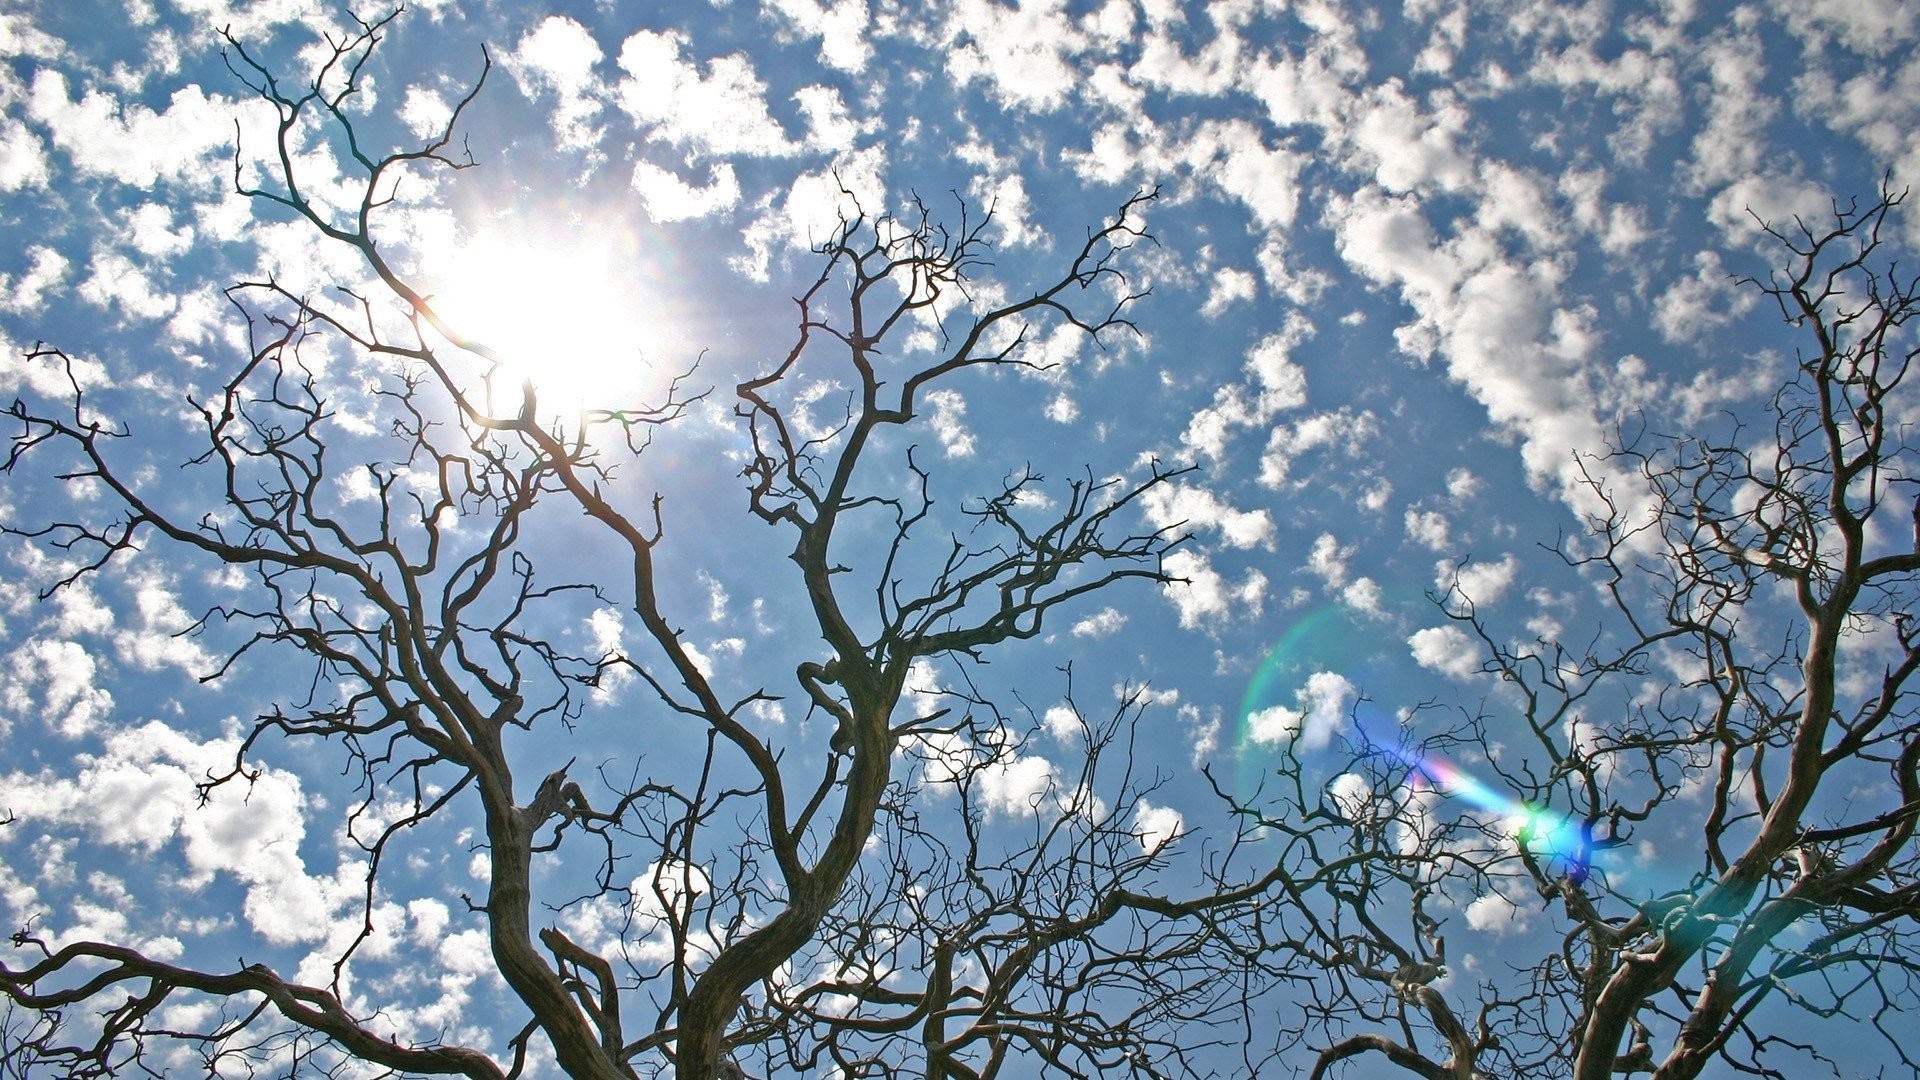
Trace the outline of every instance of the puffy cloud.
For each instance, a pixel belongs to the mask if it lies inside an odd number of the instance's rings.
[[[1057,704],[1047,709],[1042,718],[1042,725],[1052,738],[1063,743],[1070,743],[1076,740],[1087,730],[1078,713],[1071,706],[1064,704]]]
[[[1257,294],[1257,281],[1254,275],[1247,271],[1231,268],[1222,268],[1216,272],[1206,300],[1201,309],[1202,316],[1210,319],[1217,318],[1235,303],[1253,300]]]
[[[1348,772],[1336,777],[1328,786],[1328,799],[1339,814],[1349,821],[1364,822],[1372,820],[1381,810],[1381,800],[1371,781],[1359,774]]]
[[[1350,127],[1345,131],[1363,163],[1370,165],[1378,182],[1389,191],[1398,192],[1431,187],[1452,191],[1465,187],[1473,178],[1473,168],[1467,156],[1456,146],[1468,122],[1468,112],[1460,102],[1443,93],[1430,113],[1422,111],[1396,78],[1369,89],[1356,101]]]
[[[1322,580],[1329,589],[1338,589],[1347,584],[1350,574],[1347,561],[1353,553],[1351,548],[1341,548],[1337,539],[1332,533],[1322,533],[1316,539],[1309,552],[1307,569]]]
[[[0,191],[10,192],[28,188],[43,188],[48,183],[50,172],[44,144],[40,138],[15,117],[0,117]]]
[[[505,65],[528,97],[536,98],[549,93],[554,98],[552,125],[562,147],[587,150],[598,144],[602,132],[592,124],[604,109],[603,88],[593,70],[604,58],[603,50],[584,26],[567,16],[552,15],[543,20],[502,57]]]
[[[136,263],[126,255],[116,251],[96,252],[90,264],[90,274],[77,288],[78,295],[93,305],[104,308],[117,306],[129,320],[151,321],[163,318],[173,310],[177,301],[169,291],[155,282],[148,272],[147,263]]]
[[[101,754],[80,756],[74,776],[12,774],[3,778],[13,809],[24,820],[84,829],[103,844],[151,850],[178,839],[187,870],[202,880],[219,873],[233,877],[247,888],[242,912],[255,931],[274,943],[318,942],[328,937],[333,914],[360,895],[363,886],[352,870],[339,879],[310,877],[301,858],[307,803],[297,776],[260,766],[247,782],[214,787],[203,800],[195,782],[232,769],[238,741],[221,738],[202,743],[158,721],[113,733]]]
[[[1128,622],[1128,617],[1117,609],[1109,606],[1074,623],[1070,631],[1074,636],[1099,638],[1108,636],[1120,630]]]
[[[1062,0],[1033,0],[1011,8],[991,0],[958,0],[945,25],[947,70],[961,84],[983,79],[1004,107],[1048,113],[1063,105],[1082,81],[1073,60],[1088,44],[1087,36],[1069,15]]]
[[[946,456],[950,458],[964,458],[973,456],[975,448],[975,438],[965,425],[966,401],[957,390],[942,389],[924,393],[922,400],[930,411],[928,422],[939,441]]]
[[[1256,744],[1271,745],[1295,740],[1303,750],[1324,749],[1346,726],[1349,710],[1358,697],[1358,689],[1341,674],[1318,670],[1295,692],[1298,708],[1276,705],[1256,710],[1249,715],[1247,722],[1249,736]]]
[[[605,659],[624,655],[623,636],[624,624],[621,612],[614,608],[604,607],[593,610],[588,619],[586,628],[595,659]],[[611,703],[618,700],[627,686],[638,677],[628,665],[611,665],[603,670],[592,692],[593,700],[602,703]]]
[[[1209,489],[1195,485],[1168,483],[1159,485],[1147,492],[1142,501],[1143,508],[1149,519],[1157,528],[1180,528],[1192,531],[1215,530],[1227,545],[1234,548],[1273,547],[1276,528],[1267,510],[1242,511],[1234,508]]]
[[[1133,831],[1139,839],[1143,852],[1149,855],[1157,853],[1168,843],[1180,835],[1184,828],[1184,817],[1174,808],[1157,806],[1143,799],[1135,807]]]
[[[160,570],[142,569],[128,576],[133,591],[135,619],[115,632],[114,643],[121,658],[139,669],[150,671],[172,666],[195,676],[214,669],[214,659],[189,632],[197,621],[181,603],[172,578]]]
[[[1407,639],[1413,657],[1422,667],[1459,679],[1469,679],[1479,674],[1482,662],[1479,645],[1455,625],[1446,625],[1419,630]]]
[[[1237,616],[1236,608],[1255,616],[1263,607],[1268,583],[1265,575],[1254,569],[1249,569],[1238,585],[1231,584],[1212,566],[1209,557],[1191,550],[1178,550],[1163,559],[1163,569],[1170,577],[1183,580],[1170,581],[1162,588],[1175,605],[1181,626],[1191,629],[1208,627]]]
[[[78,641],[35,639],[15,648],[8,673],[0,674],[0,701],[9,716],[0,718],[0,735],[12,728],[12,722],[31,716],[43,717],[53,729],[68,738],[77,738],[93,730],[113,712],[114,700],[110,692],[96,684],[98,668],[91,654]]]
[[[1508,552],[1497,562],[1469,563],[1463,566],[1448,560],[1436,564],[1435,588],[1444,594],[1450,587],[1456,589],[1470,601],[1478,605],[1490,605],[1497,602],[1515,580],[1519,567],[1515,556]]]
[[[1259,483],[1263,486],[1278,489],[1288,485],[1293,465],[1300,456],[1324,447],[1337,448],[1350,458],[1360,459],[1368,455],[1380,433],[1379,419],[1370,411],[1355,412],[1351,407],[1342,405],[1338,410],[1310,415],[1293,422],[1274,425],[1260,459]]]
[[[31,261],[29,268],[17,279],[8,274],[0,274],[0,310],[15,313],[28,313],[37,311],[49,293],[57,290],[64,280],[70,265],[67,259],[56,250],[45,245],[34,245],[26,251]]]
[[[1291,359],[1292,350],[1314,335],[1313,325],[1297,312],[1291,313],[1281,331],[1267,335],[1249,350],[1244,367],[1250,378],[1249,384],[1220,386],[1213,404],[1195,413],[1182,437],[1183,444],[1216,460],[1224,458],[1234,430],[1265,424],[1280,412],[1302,406],[1308,398],[1304,371]]]
[[[980,767],[975,774],[975,782],[983,806],[989,814],[1004,814],[1014,816],[1034,816],[1060,796],[1060,779],[1056,766],[1043,757],[1004,752],[1001,756]]]
[[[1468,925],[1476,931],[1489,932],[1497,936],[1504,936],[1523,932],[1531,922],[1531,912],[1519,907],[1498,890],[1494,889],[1470,902],[1466,907],[1464,913]]]
[[[767,108],[766,84],[759,79],[747,55],[737,54],[711,59],[703,75],[697,63],[681,57],[689,42],[683,33],[642,30],[625,39],[617,63],[625,75],[616,88],[617,105],[648,131],[648,138],[664,141],[696,155],[784,155],[796,149]]]
[[[732,165],[723,161],[709,166],[709,181],[705,187],[694,187],[676,174],[642,159],[635,164],[630,185],[639,196],[650,218],[659,223],[670,223],[714,215],[730,209],[740,200],[741,190]]]
[[[868,0],[835,0],[829,3],[818,0],[770,0],[768,7],[802,37],[818,40],[821,58],[834,68],[849,72],[864,71],[872,55]]]
[[[207,169],[211,157],[224,156],[233,141],[235,104],[229,99],[208,96],[195,84],[176,90],[163,113],[140,104],[124,104],[112,94],[89,88],[78,100],[72,99],[65,74],[44,67],[34,75],[27,106],[28,115],[48,129],[53,143],[83,173],[109,177],[134,188],[149,189],[157,182],[174,182],[211,175],[231,176],[224,168]]]
[[[1405,531],[1410,540],[1434,551],[1447,551],[1451,545],[1450,526],[1446,517],[1441,512],[1410,507],[1404,514]]]

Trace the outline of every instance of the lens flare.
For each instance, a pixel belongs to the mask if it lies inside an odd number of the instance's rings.
[[[1411,781],[1431,784],[1434,789],[1473,808],[1506,821],[1518,846],[1555,865],[1576,885],[1584,882],[1596,863],[1591,825],[1534,805],[1503,794],[1440,756],[1419,754],[1400,748],[1379,746],[1403,762],[1412,772]]]

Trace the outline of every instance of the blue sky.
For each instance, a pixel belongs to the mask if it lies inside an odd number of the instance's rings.
[[[793,340],[794,296],[818,270],[810,249],[850,207],[902,212],[916,194],[939,219],[993,208],[983,304],[1043,281],[1131,194],[1159,186],[1145,219],[1155,241],[1127,253],[1138,335],[1041,331],[1030,346],[1040,370],[974,373],[940,390],[911,435],[945,515],[1025,465],[1043,474],[1036,514],[1078,477],[1142,476],[1150,461],[1198,467],[1143,501],[1142,525],[1191,533],[1166,565],[1185,585],[1125,584],[1082,603],[984,670],[1023,745],[984,796],[1005,823],[1038,813],[1077,775],[1073,732],[1058,710],[1068,688],[1089,715],[1148,687],[1134,758],[1166,781],[1137,811],[1141,840],[1226,827],[1200,768],[1250,792],[1287,743],[1331,782],[1352,717],[1410,726],[1457,703],[1512,717],[1512,702],[1429,595],[1458,587],[1501,639],[1588,641],[1608,627],[1597,583],[1548,549],[1598,508],[1582,477],[1612,480],[1634,508],[1634,480],[1598,458],[1624,432],[1723,432],[1762,413],[1793,357],[1770,303],[1734,279],[1768,272],[1778,251],[1758,227],[1920,177],[1920,10],[1891,0],[1724,4],[1418,0],[1379,8],[1320,2],[897,3],[873,0],[518,5],[426,0],[392,24],[352,118],[375,145],[403,145],[436,130],[491,57],[492,70],[459,130],[478,167],[407,177],[383,219],[383,246],[452,319],[526,365],[548,403],[655,395],[675,373],[719,389],[622,474],[636,506],[657,490],[667,510],[663,607],[729,688],[789,693],[756,717],[797,762],[821,759],[830,731],[790,691],[792,664],[815,654],[784,544],[745,512],[731,385],[776,363]],[[247,602],[240,578],[157,545],[43,601],[37,595],[72,569],[63,552],[14,542],[0,577],[0,802],[20,819],[0,833],[0,912],[51,940],[122,939],[183,963],[259,957],[322,981],[361,921],[362,855],[339,819],[358,799],[333,747],[262,742],[260,780],[197,805],[193,779],[229,759],[254,715],[307,693],[307,669],[258,654],[206,685],[235,630],[182,635],[209,606]],[[368,280],[354,254],[233,191],[234,171],[257,178],[272,122],[220,60],[223,26],[272,69],[299,71],[344,15],[325,3],[9,1],[0,21],[0,394],[58,394],[64,376],[22,356],[38,340],[66,349],[91,403],[132,430],[122,466],[181,508],[218,496],[194,478],[188,394],[204,400],[243,359],[246,326],[219,290],[270,275],[295,293]],[[393,868],[352,995],[416,1034],[444,1030],[499,1052],[503,995],[459,894],[481,887],[458,810]],[[529,759],[673,773],[699,745],[631,678],[609,680],[571,732],[551,723],[527,744]],[[1552,938],[1548,904],[1521,885],[1454,903],[1461,992]],[[316,358],[337,412],[339,460],[384,459],[379,360],[336,349]],[[580,652],[641,647],[622,597],[555,611],[547,630]],[[1653,830],[1611,868],[1624,895],[1653,896],[1698,848]],[[19,469],[0,488],[0,514],[22,527],[99,495]],[[585,576],[611,549],[576,520],[554,514],[532,541],[562,576]],[[825,370],[794,388],[825,425],[847,389]],[[616,916],[585,904],[561,916],[581,934],[612,934]],[[317,197],[334,194],[333,144],[309,146]],[[937,326],[903,332],[895,356],[932,356]],[[365,490],[342,468],[341,505],[365,512]],[[1892,241],[1911,251],[1920,218],[1906,217]]]

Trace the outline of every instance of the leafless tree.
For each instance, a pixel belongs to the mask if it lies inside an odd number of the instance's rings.
[[[1909,385],[1920,284],[1893,266],[1882,235],[1904,195],[1887,185],[1871,202],[1836,205],[1830,221],[1765,227],[1784,252],[1784,269],[1748,284],[1775,301],[1800,349],[1792,378],[1772,399],[1770,429],[1627,438],[1589,485],[1606,511],[1560,553],[1607,595],[1614,621],[1588,643],[1507,639],[1457,590],[1438,600],[1479,645],[1502,689],[1482,707],[1455,715],[1429,702],[1406,725],[1362,716],[1337,780],[1288,753],[1259,798],[1237,800],[1247,822],[1267,833],[1287,875],[1275,903],[1261,909],[1266,965],[1303,981],[1301,1013],[1283,1023],[1275,1048],[1302,1055],[1313,1078],[1386,1067],[1429,1078],[1651,1075],[1676,1080],[1714,1069],[1755,1076],[1851,1075],[1845,1041],[1878,1029],[1892,1058],[1916,1069],[1912,1017],[1920,1002],[1920,710],[1916,572],[1920,572],[1920,465],[1907,436],[1917,414]],[[1459,910],[1498,892],[1494,906],[1552,921],[1538,948],[1465,968]],[[1645,843],[1678,879],[1654,893],[1628,846]],[[1636,475],[1650,492],[1602,478]]]
[[[280,77],[230,37],[229,67],[279,118],[267,177],[235,166],[240,191],[357,252],[379,288],[304,296],[269,278],[229,290],[251,336],[248,354],[217,396],[193,402],[205,441],[184,472],[155,481],[125,451],[138,437],[102,418],[79,388],[64,403],[15,402],[9,472],[57,472],[100,496],[61,519],[8,530],[72,560],[64,588],[147,546],[245,573],[244,599],[206,611],[201,630],[240,634],[215,678],[249,660],[310,662],[313,692],[260,714],[228,772],[204,778],[203,793],[252,782],[260,758],[286,743],[320,743],[344,755],[359,786],[347,825],[365,849],[364,924],[323,985],[303,984],[261,964],[169,963],[112,941],[47,942],[23,927],[0,973],[9,1012],[7,1068],[100,1077],[177,1066],[183,1052],[212,1075],[280,1072],[517,1075],[543,1053],[581,1080],[669,1073],[688,1080],[831,1062],[846,1076],[988,1077],[1014,1067],[1074,1076],[1195,1072],[1179,1026],[1244,1004],[1260,974],[1229,928],[1272,880],[1221,851],[1207,861],[1199,894],[1167,896],[1161,876],[1183,847],[1177,836],[1144,843],[1130,816],[1158,780],[1112,764],[1138,710],[1085,724],[1083,768],[1011,847],[991,838],[976,780],[1020,752],[1020,726],[964,675],[999,645],[1034,637],[1067,606],[1116,584],[1167,582],[1161,559],[1181,537],[1133,525],[1140,497],[1175,474],[1156,463],[1129,479],[1066,478],[1046,503],[1021,498],[1048,482],[1031,471],[943,518],[932,479],[897,432],[910,432],[930,390],[982,370],[1023,364],[1035,330],[1064,322],[1096,339],[1131,329],[1126,249],[1147,240],[1140,193],[1064,257],[1065,272],[1020,299],[980,305],[968,285],[984,263],[986,219],[852,215],[819,249],[821,271],[800,295],[793,345],[765,374],[739,384],[735,409],[751,446],[743,472],[750,514],[792,538],[791,568],[763,567],[767,588],[791,586],[819,642],[793,676],[824,745],[790,754],[750,721],[749,710],[777,694],[706,667],[660,597],[663,574],[689,573],[705,552],[627,467],[702,397],[684,377],[658,401],[552,421],[494,351],[447,321],[380,240],[397,188],[419,171],[468,167],[455,135],[471,94],[430,142],[395,154],[372,150],[348,110],[386,21],[334,43],[304,82]],[[496,969],[523,1009],[523,1027],[487,1047],[395,1036],[378,1015],[357,1015],[341,989],[400,850],[449,816],[478,822],[488,886],[468,907],[483,922]],[[626,778],[528,766],[523,735],[581,723],[675,725],[705,741],[697,760]],[[373,487],[372,511],[338,498],[346,448],[318,356],[345,348],[382,360],[392,458],[354,463]],[[624,604],[638,619],[646,646],[628,654],[575,655],[541,629],[580,603]],[[620,557],[603,573],[539,564],[534,537],[546,522],[585,513]],[[795,418],[800,374],[825,372],[851,389],[844,415],[824,433]],[[359,195],[342,206],[315,194],[305,162],[316,138],[336,147]],[[651,705],[612,716],[583,709],[589,692],[623,672],[652,690]],[[608,941],[575,940],[555,913],[600,904],[620,923]],[[915,366],[881,350],[919,324],[947,334],[935,359]],[[964,689],[909,688],[911,674],[937,660]],[[211,1003],[191,1028],[166,1019],[180,1002]],[[593,884],[571,900],[540,884],[554,875]],[[59,348],[37,347],[34,363],[67,363]]]

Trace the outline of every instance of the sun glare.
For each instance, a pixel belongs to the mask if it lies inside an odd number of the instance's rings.
[[[486,345],[498,355],[501,364],[488,378],[486,406],[499,413],[515,413],[523,406],[526,388],[533,388],[540,419],[572,424],[587,410],[631,409],[657,403],[664,393],[670,346],[662,334],[666,297],[633,242],[613,231],[597,236],[579,227],[561,226],[540,237],[521,231],[490,230],[475,233],[445,257],[433,306],[453,331]]]

